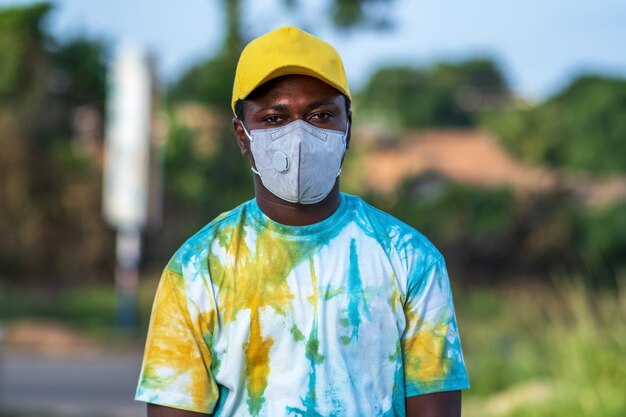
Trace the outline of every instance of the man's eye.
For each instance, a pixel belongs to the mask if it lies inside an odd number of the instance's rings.
[[[282,118],[278,116],[272,115],[273,116],[269,116],[263,119],[263,121],[268,123],[273,124],[279,123],[282,119]]]
[[[319,121],[326,120],[330,119],[332,116],[333,115],[327,112],[319,112],[321,113],[317,113],[312,116],[312,119]]]

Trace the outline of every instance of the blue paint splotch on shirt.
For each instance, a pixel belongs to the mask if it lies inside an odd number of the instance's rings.
[[[351,339],[358,338],[359,328],[363,316],[369,319],[369,309],[365,297],[365,292],[361,278],[359,266],[359,261],[356,246],[356,239],[350,240],[350,253],[349,258],[350,260],[348,276],[348,292],[349,296],[348,313],[348,321],[352,328]]]

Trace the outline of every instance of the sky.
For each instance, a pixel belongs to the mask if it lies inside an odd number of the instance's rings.
[[[395,23],[389,31],[355,30],[347,33],[334,30],[327,19],[329,2],[325,0],[300,0],[300,13],[286,12],[283,0],[243,0],[242,12],[244,33],[251,38],[285,24],[300,26],[332,43],[343,57],[351,88],[356,91],[364,85],[376,68],[392,65],[427,66],[439,61],[458,61],[476,56],[493,58],[501,67],[512,88],[518,95],[531,100],[542,100],[557,92],[579,74],[591,72],[626,78],[626,0],[536,0],[514,1],[492,0],[393,0],[391,5],[376,11],[385,14]],[[209,57],[217,51],[223,39],[224,15],[219,0],[54,0],[55,9],[48,23],[50,31],[61,39],[77,35],[85,35],[106,40],[113,46],[127,42],[146,49],[156,56],[160,78],[165,82],[172,82],[191,66]],[[0,0],[0,6],[34,3],[29,0]]]

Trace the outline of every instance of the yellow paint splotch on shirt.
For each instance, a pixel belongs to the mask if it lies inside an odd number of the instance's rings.
[[[218,389],[210,374],[212,359],[209,347],[202,339],[215,319],[215,311],[202,312],[203,320],[191,319],[184,296],[184,282],[178,274],[166,269],[163,274],[155,300],[155,308],[151,317],[150,338],[155,341],[144,353],[145,367],[142,376],[145,386],[168,386],[171,390],[186,393],[186,407],[192,410],[208,410],[218,398]],[[206,366],[202,368],[192,366],[198,359],[204,362]],[[204,330],[198,327],[202,320]]]

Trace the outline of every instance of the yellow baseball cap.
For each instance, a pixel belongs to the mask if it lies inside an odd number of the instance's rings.
[[[244,99],[258,87],[266,82],[278,77],[286,75],[306,75],[315,77],[335,88],[351,99],[348,83],[342,61],[337,51],[328,43],[314,36],[295,27],[285,26],[267,33],[253,40],[244,48],[239,59],[235,75],[231,106],[234,113],[236,101]]]

